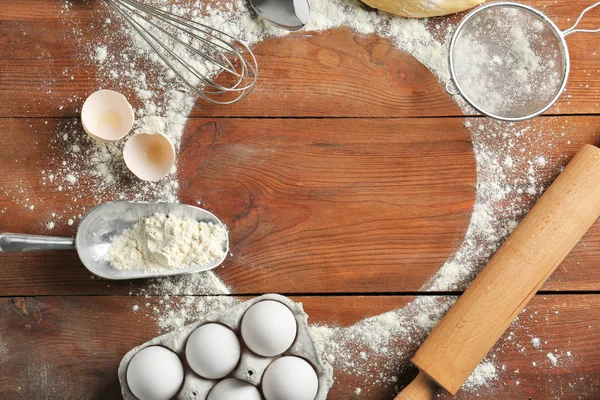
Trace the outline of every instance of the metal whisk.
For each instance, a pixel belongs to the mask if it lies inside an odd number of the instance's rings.
[[[258,66],[255,56],[247,46],[235,38],[219,30],[192,20],[135,0],[106,0],[145,41],[184,84],[203,99],[216,104],[229,104],[239,101],[248,95],[255,85],[258,73]]]

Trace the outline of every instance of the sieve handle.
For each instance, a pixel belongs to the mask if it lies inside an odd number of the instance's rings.
[[[460,93],[456,87],[456,86],[451,78],[450,81],[449,79],[445,84],[445,89],[447,93],[453,96],[457,95],[461,94]]]
[[[583,10],[572,27],[569,28],[562,32],[563,36],[565,37],[572,33],[581,32],[587,33],[591,33],[600,32],[600,28],[594,29],[577,29],[577,27],[580,22],[586,13],[596,7],[600,5],[600,2],[596,2],[596,3],[591,5]]]

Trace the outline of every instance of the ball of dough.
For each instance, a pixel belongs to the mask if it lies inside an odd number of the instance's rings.
[[[443,0],[439,1],[427,0],[361,0],[366,4],[377,9],[401,16],[413,18],[422,18],[445,15],[460,12],[476,6],[484,2],[486,0]]]

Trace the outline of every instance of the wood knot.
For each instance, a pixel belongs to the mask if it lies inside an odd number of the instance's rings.
[[[336,67],[341,64],[341,60],[340,55],[336,52],[332,50],[328,49],[320,49],[317,53],[317,59],[320,64],[330,67]]]
[[[375,61],[384,59],[388,54],[390,50],[389,43],[385,41],[378,41],[367,47],[371,58],[375,63]]]
[[[18,297],[16,298],[11,298],[10,302],[14,310],[22,317],[30,321],[37,323],[41,322],[42,318],[42,314],[40,304],[36,298],[32,297]]]

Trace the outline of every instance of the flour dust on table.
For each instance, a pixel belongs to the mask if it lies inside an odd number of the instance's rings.
[[[425,290],[438,291],[464,288],[532,205],[544,188],[539,182],[548,174],[555,175],[562,160],[548,160],[545,155],[552,146],[552,136],[560,137],[564,133],[547,131],[541,119],[531,125],[502,123],[481,119],[468,119],[466,125],[472,135],[477,168],[476,202],[465,237],[458,250],[425,286]],[[98,22],[93,24],[73,18],[74,1],[62,1],[60,10],[66,35],[78,40],[84,61],[97,69],[98,89],[112,89],[129,94],[137,116],[135,129],[148,129],[164,133],[179,148],[188,116],[195,104],[195,97],[186,92],[175,76],[166,69],[144,42],[107,8],[96,2]],[[338,370],[360,376],[361,386],[352,390],[357,395],[367,395],[374,386],[396,387],[398,374],[407,368],[409,357],[454,301],[439,297],[420,297],[403,308],[365,319],[349,327],[312,326],[311,331],[325,358]],[[66,191],[73,194],[62,211],[53,211],[47,217],[48,227],[60,224],[74,224],[88,209],[79,201],[90,196],[97,202],[110,200],[177,201],[179,186],[176,166],[166,178],[154,183],[136,180],[128,173],[122,158],[122,143],[100,144],[88,138],[79,127],[78,120],[58,126],[50,149],[53,157],[38,177],[49,191]],[[353,0],[311,1],[311,20],[303,32],[345,27],[361,35],[375,34],[388,39],[398,48],[411,54],[431,70],[442,82],[448,79],[448,44],[453,27],[425,20],[405,19],[374,11]],[[132,309],[135,314],[156,319],[159,330],[164,331],[180,328],[202,316],[227,308],[238,301],[227,294],[235,293],[235,288],[229,288],[212,272],[187,276],[154,280],[144,290],[134,293],[140,300]],[[269,26],[253,14],[243,0],[221,3],[200,1],[176,2],[172,6],[168,0],[147,0],[152,4],[218,28],[251,45],[289,33]],[[472,390],[484,385],[497,384],[510,369],[501,364],[502,348],[495,348],[488,358],[475,372],[465,387]],[[27,197],[27,187],[3,189],[16,203],[35,208],[35,201]],[[517,320],[505,342],[511,345],[511,338],[526,338],[527,334]],[[59,108],[70,107],[79,112],[83,99],[70,97]],[[94,42],[87,41],[98,28],[107,34]],[[544,358],[550,350],[540,346],[537,350]],[[519,156],[506,156],[511,148],[517,148]],[[520,318],[540,318],[524,312]]]

